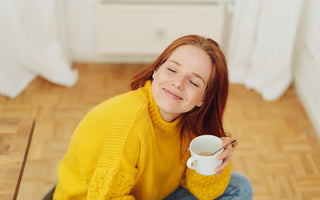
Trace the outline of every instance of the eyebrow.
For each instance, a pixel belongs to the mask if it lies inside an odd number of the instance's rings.
[[[205,85],[205,82],[203,78],[203,77],[196,73],[192,72],[192,74],[202,80],[202,81]],[[183,66],[177,61],[173,60],[169,59],[171,60],[167,60],[171,62],[172,62],[181,67]]]

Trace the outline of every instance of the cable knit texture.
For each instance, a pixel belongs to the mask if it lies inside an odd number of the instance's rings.
[[[54,200],[84,199],[95,200],[109,199],[126,200],[138,199],[145,200],[154,200],[162,199],[171,193],[181,184],[200,199],[213,199],[222,194],[228,183],[231,171],[231,164],[218,176],[205,176],[198,174],[193,170],[187,169],[185,163],[180,161],[180,152],[179,119],[169,123],[162,119],[151,92],[151,84],[149,80],[144,87],[112,98],[95,107],[85,116],[76,129],[72,137],[69,148],[59,166],[58,173],[58,181],[54,195]]]
[[[197,173],[196,174],[194,170],[188,169],[187,170],[186,175],[186,179],[184,184],[181,184],[185,187],[200,200],[210,200],[215,199],[221,195],[223,194],[224,190],[227,186],[228,185],[231,174],[231,165],[230,163],[223,171],[220,175],[216,176],[215,175],[209,176],[204,176]]]

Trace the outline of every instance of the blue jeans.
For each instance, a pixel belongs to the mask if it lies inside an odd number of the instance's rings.
[[[253,189],[251,184],[247,177],[241,174],[236,172],[232,172],[230,181],[227,187],[222,195],[215,200],[251,200],[253,196]],[[197,198],[192,195],[189,191],[181,186],[179,186],[175,191],[164,199],[165,200],[197,200]]]

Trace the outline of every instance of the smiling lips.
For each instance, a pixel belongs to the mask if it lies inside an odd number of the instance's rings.
[[[183,98],[175,94],[164,88],[163,89],[163,90],[167,96],[168,96],[173,99],[178,100],[183,100]]]

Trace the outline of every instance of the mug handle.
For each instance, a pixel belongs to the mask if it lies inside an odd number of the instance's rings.
[[[187,161],[187,167],[191,169],[196,169],[196,167],[194,167],[195,164],[194,161],[198,160],[193,157],[190,157]],[[193,166],[192,165],[193,162]]]

